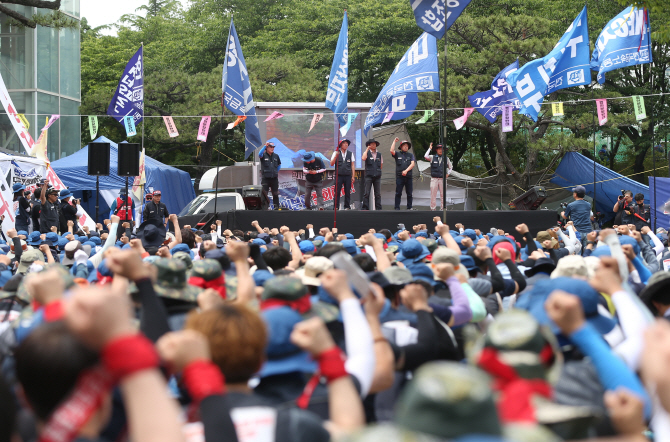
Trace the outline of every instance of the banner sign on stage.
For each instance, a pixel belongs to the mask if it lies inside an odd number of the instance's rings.
[[[601,126],[607,123],[608,119],[607,99],[596,99],[597,115],[598,115],[599,125]]]
[[[259,127],[247,69],[238,36],[231,18],[230,31],[222,79],[223,92],[226,107],[238,116],[245,116],[247,120],[245,127],[245,159],[262,145]]]
[[[500,71],[492,81],[490,90],[473,94],[468,97],[471,105],[490,122],[494,123],[499,115],[502,113],[502,106],[507,105],[513,106],[513,110],[519,110],[522,106],[507,81],[508,76],[519,68],[518,58],[517,60]]]
[[[115,93],[107,109],[107,115],[111,116],[121,123],[126,117],[131,116],[136,124],[141,122],[143,118],[143,47],[140,48],[129,61],[120,79]]]
[[[600,84],[605,83],[605,73],[617,69],[653,62],[650,38],[651,30],[647,10],[629,6],[609,22],[603,29],[596,42],[595,47],[590,63],[591,69],[598,71],[597,79]]]
[[[347,124],[348,86],[348,25],[347,12],[345,11],[341,28],[330,73],[328,87],[326,97],[325,106],[337,115],[340,126]]]
[[[305,208],[305,178],[302,171],[281,170],[278,177],[279,183],[279,189],[280,205],[283,209],[294,210],[301,210]],[[335,170],[329,170],[325,172],[323,182],[323,189],[324,207],[327,209],[332,209],[334,205],[335,183]],[[357,178],[351,186],[351,201],[357,204],[362,190],[361,177],[362,171],[356,171]],[[317,202],[316,191],[313,191],[311,207],[317,207]],[[343,198],[344,194],[343,187],[340,192],[340,197]],[[270,207],[273,205],[272,198],[270,198]],[[359,195],[358,199],[355,195]]]
[[[211,116],[203,116],[200,123],[198,133],[197,140],[204,142],[206,142],[211,122]]]
[[[591,75],[589,63],[590,53],[587,17],[587,10],[586,5],[577,18],[576,18],[551,52],[542,58],[531,61],[509,75],[508,80],[514,92],[521,102],[520,113],[528,116],[536,122],[545,95],[549,94],[554,91],[570,87],[591,84]]]
[[[427,33],[423,33],[404,54],[371,108],[365,121],[364,131],[366,135],[371,127],[382,122],[387,113],[393,112],[392,120],[404,119],[413,112],[418,103],[418,93],[430,91],[439,92],[439,81],[437,55],[437,46],[435,37]]]
[[[419,27],[426,32],[432,35],[437,39],[441,39],[445,34],[446,30],[450,28],[469,4],[471,0],[449,0],[445,5],[445,0],[409,0],[414,13],[416,22]]]

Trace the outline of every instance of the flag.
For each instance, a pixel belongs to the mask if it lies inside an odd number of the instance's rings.
[[[518,58],[515,62],[506,67],[496,75],[491,84],[491,89],[487,91],[476,93],[468,97],[471,105],[492,123],[496,121],[497,117],[502,113],[502,106],[507,105],[512,105],[515,110],[519,110],[521,106],[519,101],[507,81],[508,76],[519,68]]]
[[[418,103],[418,92],[431,91],[439,91],[439,81],[437,57],[437,46],[435,37],[427,33],[423,33],[406,52],[397,65],[386,84],[381,91],[367,116],[364,126],[365,135],[373,125],[381,123],[387,113],[393,112],[392,120],[403,119],[411,115]]]
[[[314,127],[323,117],[324,114],[319,113],[315,113],[313,116],[310,127],[308,134]]]
[[[271,115],[267,117],[264,121],[265,122],[284,117],[285,116],[281,113],[276,111],[274,111]]]
[[[552,115],[555,116],[562,116],[564,115],[563,102],[554,102],[556,103],[552,103]]]
[[[144,205],[143,190],[142,186],[146,183],[145,162],[145,150],[143,149],[140,156],[139,175],[135,177],[133,183],[132,187],[132,191],[136,198],[140,203],[142,205]]]
[[[179,134],[175,124],[174,123],[173,118],[170,116],[163,116],[163,119],[167,129],[169,136],[169,137],[173,138],[179,136]]]
[[[52,115],[51,118],[47,118],[46,124],[44,128],[41,130],[46,130],[50,128],[60,117],[60,115]]]
[[[644,101],[644,98],[641,96],[633,96],[634,109],[636,116],[636,120],[642,120],[647,118]]]
[[[229,123],[226,129],[227,130],[233,129],[235,127],[241,123],[241,122],[246,120],[248,118],[245,116],[238,116],[236,120],[233,122]]]
[[[125,117],[123,121],[127,135],[127,137],[133,136],[137,134],[136,129],[134,117],[129,115],[129,116]]]
[[[0,76],[0,100],[6,113],[24,148],[28,154],[32,156],[35,142],[28,131],[28,129],[20,119],[1,75]]]
[[[528,116],[536,121],[545,95],[557,90],[591,83],[591,74],[589,64],[589,55],[590,51],[588,34],[587,11],[586,5],[580,14],[573,22],[550,53],[542,58],[531,61],[509,75],[508,80],[514,92],[521,102],[520,113]]]
[[[26,128],[27,129],[29,129],[30,125],[24,114],[17,114],[18,117]]]
[[[446,32],[461,14],[468,5],[471,0],[448,0],[448,9],[445,8],[445,0],[410,0],[411,6],[414,12],[416,24],[423,30],[431,34],[437,39],[441,39]],[[446,20],[446,29],[445,26],[445,18]]]
[[[262,145],[259,127],[248,74],[245,61],[234,24],[231,18],[230,30],[222,78],[223,93],[226,107],[238,116],[244,116],[247,121],[245,127],[245,159]]]
[[[598,37],[590,63],[591,69],[598,71],[597,80],[602,85],[605,81],[605,73],[616,69],[653,62],[650,39],[650,27],[647,10],[639,9],[629,6],[607,24]]]
[[[348,131],[358,115],[358,113],[348,113],[347,116],[347,120],[345,125],[340,128],[340,132],[342,137],[344,137]]]
[[[454,120],[453,119],[456,129],[456,130],[460,130],[465,124],[467,121],[469,116],[473,113],[474,109],[475,108],[465,108],[464,111],[464,115]]]
[[[388,112],[384,117],[382,124],[383,124],[390,121],[394,113],[392,112]]]
[[[325,106],[337,115],[338,121],[340,126],[347,124],[348,85],[348,23],[347,14],[345,10],[343,20],[334,57],[330,73]]]
[[[143,47],[140,48],[129,61],[120,79],[115,93],[107,109],[107,115],[111,116],[119,122],[123,122],[125,117],[132,116],[137,124],[142,121],[144,112],[143,107]]]
[[[606,124],[608,120],[608,116],[607,101],[606,99],[596,99],[596,104],[599,123],[600,126]]]
[[[424,124],[434,115],[435,111],[431,110],[425,110],[424,116],[421,119],[417,120],[415,124]]]
[[[198,131],[197,140],[204,142],[206,142],[209,129],[211,122],[211,116],[203,116],[200,123],[199,129]]]
[[[513,106],[503,106],[502,113],[503,117],[502,118],[502,132],[512,132],[514,128],[513,127]]]
[[[98,129],[98,121],[97,116],[89,116],[88,118],[89,124],[89,129],[91,138],[93,141],[96,137]]]

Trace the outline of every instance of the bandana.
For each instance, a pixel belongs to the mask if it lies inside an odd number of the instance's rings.
[[[223,274],[219,277],[208,281],[203,278],[194,276],[189,278],[188,283],[191,285],[199,287],[205,289],[213,289],[218,292],[222,299],[226,299],[226,289],[224,276]]]
[[[269,299],[261,301],[260,305],[260,309],[264,310],[286,306],[296,311],[301,314],[307,313],[311,308],[311,296],[308,294],[298,299],[293,301],[282,300],[280,299]]]

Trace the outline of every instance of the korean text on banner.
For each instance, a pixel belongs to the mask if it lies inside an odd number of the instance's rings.
[[[502,118],[502,132],[512,132],[514,128],[513,125],[513,106],[503,106],[502,113],[503,117]]]
[[[197,140],[204,142],[206,142],[211,122],[211,116],[203,116],[200,123],[198,133]]]
[[[346,125],[341,127],[340,130],[341,136],[344,137],[351,127],[358,115],[358,113],[348,113],[347,116],[347,120]]]
[[[90,136],[93,141],[96,137],[98,130],[98,120],[97,116],[90,116],[88,117]]]
[[[645,99],[641,96],[633,96],[632,98],[634,105],[634,109],[636,117],[636,120],[642,120],[647,118],[644,100]]]
[[[364,131],[366,135],[371,127],[382,122],[386,113],[393,112],[393,120],[403,119],[411,115],[418,103],[418,93],[430,91],[439,92],[439,81],[437,57],[437,45],[435,37],[427,33],[423,33],[406,52],[399,62],[368,113],[364,126]]]
[[[223,94],[226,107],[238,116],[245,116],[248,120],[245,126],[245,159],[262,145],[261,138],[248,72],[237,33],[232,18],[226,53],[226,60],[222,77]]]
[[[552,115],[555,116],[562,116],[564,115],[563,102],[555,102],[553,103],[552,104]]]
[[[281,112],[274,111],[271,115],[267,117],[264,121],[265,122],[277,119],[284,117],[284,114],[280,113]]]
[[[596,99],[597,115],[598,115],[599,125],[602,126],[607,123],[608,119],[607,99]]]
[[[35,142],[29,132],[27,127],[21,121],[4,82],[0,74],[0,102],[2,102],[3,107],[8,116],[10,121],[20,140],[25,150],[28,155],[33,155],[33,150]]]
[[[337,115],[340,126],[347,124],[347,118],[348,111],[347,107],[348,101],[348,23],[347,12],[345,11],[330,73],[325,105],[329,109]]]
[[[434,115],[435,111],[431,110],[426,110],[422,118],[418,120],[417,121],[415,124],[424,124]]]
[[[107,109],[107,115],[111,116],[119,122],[124,121],[126,117],[132,116],[135,123],[141,122],[144,114],[143,105],[143,48],[141,47],[129,61],[120,79],[115,93]]]
[[[170,116],[163,116],[163,119],[167,129],[169,136],[169,137],[173,138],[179,136],[179,134],[175,124],[174,123],[173,118]]]
[[[519,68],[518,58],[514,63],[510,64],[496,75],[491,84],[491,89],[487,91],[476,93],[468,97],[471,105],[490,122],[494,123],[499,115],[502,113],[502,106],[507,105],[513,106],[514,110],[519,110],[522,106],[507,81],[508,76]]]
[[[414,12],[416,24],[424,31],[429,33],[438,39],[442,38],[446,32],[458,18],[466,7],[467,7],[471,0],[448,0],[448,10],[445,6],[445,0],[410,0],[411,6]]]
[[[308,134],[314,127],[323,117],[324,114],[320,113],[315,113],[313,116],[310,127]]]
[[[465,124],[467,121],[469,116],[473,113],[474,109],[475,108],[466,108],[465,107],[463,116],[460,117],[454,120],[453,119],[456,129],[456,130],[460,130]]]
[[[586,5],[580,14],[572,23],[551,52],[542,58],[530,61],[509,76],[508,81],[522,104],[520,113],[528,116],[536,122],[545,95],[557,90],[591,83],[591,73],[589,65],[589,56],[590,52],[588,32],[587,11]]]
[[[123,120],[127,136],[129,137],[137,134],[135,124],[134,118],[131,116],[127,116]]]
[[[590,63],[591,69],[598,71],[597,80],[602,85],[605,81],[605,73],[616,69],[653,62],[650,38],[651,33],[648,15],[646,9],[639,9],[629,6],[614,18],[605,26],[597,39]]]

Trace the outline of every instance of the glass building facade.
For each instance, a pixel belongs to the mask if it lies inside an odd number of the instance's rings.
[[[23,113],[30,124],[29,131],[36,142],[47,118],[54,114],[62,116],[49,128],[47,145],[49,158],[53,161],[74,153],[81,148],[81,118],[78,113],[81,102],[81,92],[80,31],[76,29],[64,29],[58,30],[39,26],[35,29],[12,25],[6,14],[0,14],[0,72],[18,113]],[[26,153],[12,126],[7,115],[0,105],[0,147],[8,150]],[[62,0],[61,11],[76,20],[80,19],[80,0]],[[37,12],[37,8],[13,5],[5,5],[28,17]]]

